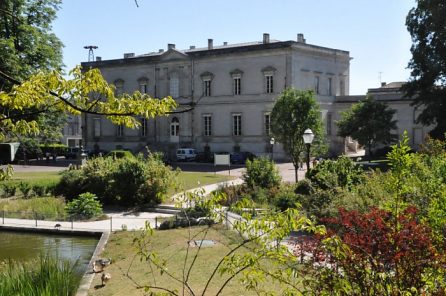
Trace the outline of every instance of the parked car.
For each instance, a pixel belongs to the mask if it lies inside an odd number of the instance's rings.
[[[192,161],[196,159],[197,154],[195,149],[191,148],[179,148],[181,149],[177,149],[176,155],[177,161]]]
[[[64,152],[64,157],[67,159],[76,159],[78,156],[80,152],[80,148],[78,147],[68,147],[65,153]]]
[[[249,160],[253,160],[256,156],[256,155],[250,152],[234,152],[230,154],[230,159],[232,164],[244,164],[249,158]]]

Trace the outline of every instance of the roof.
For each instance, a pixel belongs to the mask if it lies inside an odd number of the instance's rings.
[[[168,51],[152,52],[131,57],[116,59],[87,62],[82,63],[83,66],[92,67],[123,64],[158,61],[167,53],[176,52],[185,56],[196,57],[211,56],[237,53],[255,51],[268,50],[284,48],[294,48],[312,50],[323,52],[338,53],[336,54],[349,56],[349,52],[342,50],[313,45],[302,42],[292,41],[286,41],[270,40],[267,44],[260,41],[221,45],[215,46],[211,49],[207,47],[179,50],[171,47]]]

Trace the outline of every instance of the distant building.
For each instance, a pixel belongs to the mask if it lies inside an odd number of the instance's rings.
[[[103,60],[99,57],[93,62],[82,63],[83,68],[98,67],[107,81],[114,84],[118,93],[139,91],[158,98],[170,95],[178,102],[180,111],[192,106],[192,110],[149,120],[141,119],[141,128],[134,130],[113,124],[104,117],[87,115],[82,126],[84,145],[91,150],[108,150],[126,148],[136,152],[144,152],[146,146],[153,151],[163,151],[173,159],[178,147],[191,147],[200,151],[223,152],[249,151],[257,155],[267,155],[271,152],[270,113],[279,94],[287,87],[314,90],[321,109],[321,114],[331,154],[339,154],[358,150],[354,141],[337,137],[335,121],[339,118],[339,112],[365,96],[349,96],[349,67],[351,58],[348,51],[307,44],[303,34],[297,34],[297,41],[283,41],[271,40],[269,34],[263,34],[263,41],[237,44],[214,45],[213,40],[208,38],[208,46],[204,48],[191,47],[186,50],[177,50],[174,44],[168,44],[167,49],[141,55],[126,53],[122,59]],[[399,132],[407,128],[414,136],[414,144],[419,144],[427,131],[413,122],[414,111],[408,99],[403,99],[396,86],[368,90],[377,100],[386,100],[392,108],[398,108]],[[274,159],[282,159],[286,157],[279,143],[274,146]]]
[[[82,145],[82,131],[81,116],[75,116],[73,115],[68,117],[67,122],[67,123],[64,127],[62,132],[63,136],[61,140],[61,143],[68,146],[69,147],[78,147]]]
[[[410,105],[414,101],[410,98],[404,97],[401,87],[403,86],[404,82],[394,82],[387,84],[385,82],[378,88],[370,88],[367,94],[372,96],[374,100],[385,102],[391,109],[395,109],[396,111],[394,118],[397,122],[397,130],[395,132],[400,140],[405,130],[406,131],[410,139],[409,143],[414,150],[418,150],[419,147],[423,142],[428,133],[432,127],[428,127],[421,124],[416,123],[416,120],[419,115],[421,110]],[[367,95],[361,95],[357,96],[337,96],[333,105],[334,122],[340,119],[340,112],[349,109],[351,105],[365,99]],[[340,150],[339,152],[354,153],[361,149],[356,142],[349,139],[338,138],[338,147],[342,147],[342,143],[344,143],[344,151]],[[337,128],[335,124],[333,127],[334,134],[337,134]]]
[[[270,153],[270,113],[277,97],[287,86],[302,89],[314,89],[321,107],[321,115],[324,121],[332,119],[331,112],[336,95],[344,96],[349,94],[349,70],[350,52],[307,44],[302,34],[297,34],[297,41],[282,41],[270,40],[269,34],[264,34],[261,42],[216,45],[209,39],[207,48],[196,48],[192,46],[187,50],[177,50],[174,44],[169,44],[166,51],[162,50],[144,55],[124,54],[124,58],[113,60],[100,60],[81,64],[85,68],[92,67],[99,68],[107,81],[115,84],[118,93],[138,90],[156,97],[173,96],[181,106],[195,106],[192,111],[146,121],[141,119],[142,127],[137,131],[114,125],[103,117],[87,115],[84,130],[85,145],[90,149],[106,149],[127,148],[136,152],[143,151],[146,145],[153,150],[160,150],[172,155],[178,147],[193,147],[199,151],[208,150],[215,152],[249,151],[258,155]],[[284,158],[280,144],[274,147],[275,158]]]

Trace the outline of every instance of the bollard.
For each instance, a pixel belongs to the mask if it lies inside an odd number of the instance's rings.
[[[37,213],[35,213],[35,227],[39,226],[38,225],[37,220]]]
[[[73,229],[73,218],[71,218],[71,229]]]
[[[157,223],[158,221],[158,217],[155,217],[155,229],[159,228],[158,227],[158,223]]]
[[[2,217],[2,221],[4,225],[5,214],[5,211],[3,209]]]
[[[110,217],[110,232],[112,232],[112,217]]]

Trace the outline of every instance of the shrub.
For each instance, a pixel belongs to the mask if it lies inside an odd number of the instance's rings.
[[[18,186],[20,191],[22,192],[24,198],[28,198],[30,194],[31,189],[32,189],[29,183],[25,182],[20,182]]]
[[[306,176],[312,183],[316,187],[324,190],[327,189],[331,189],[337,187],[347,188],[348,189],[357,184],[360,183],[364,176],[363,170],[353,162],[349,157],[342,156],[335,160],[324,160],[307,172]]]
[[[63,174],[60,182],[57,187],[57,193],[63,195],[71,200],[83,192],[89,192],[93,193],[99,197],[103,204],[135,205],[139,205],[147,203],[155,204],[160,203],[175,179],[175,174],[170,167],[165,166],[161,159],[155,155],[150,154],[147,159],[135,158],[137,157],[116,159],[108,158],[97,158],[87,161],[87,164],[79,170],[74,170],[68,171]]]
[[[285,186],[284,184],[276,195],[274,200],[274,204],[280,211],[284,211],[288,209],[289,208],[298,208],[299,206],[298,200],[298,196],[294,191],[292,186]]]
[[[253,188],[256,186],[263,188],[270,188],[280,186],[281,178],[277,168],[273,162],[266,158],[261,157],[253,160],[254,161],[247,160],[246,165],[246,172],[243,176],[246,183],[249,188]]]
[[[67,204],[65,209],[68,214],[72,216],[80,216],[84,218],[89,219],[96,217],[102,214],[102,207],[96,196],[93,194],[88,192],[86,193],[80,194],[78,198],[72,201]]]

